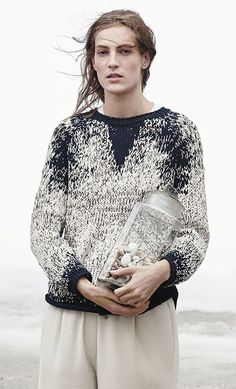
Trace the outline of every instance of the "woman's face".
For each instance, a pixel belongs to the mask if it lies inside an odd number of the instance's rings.
[[[135,36],[132,30],[125,26],[118,25],[110,27],[98,32],[95,38],[95,52],[93,60],[94,69],[96,70],[98,79],[101,86],[103,87],[105,96],[107,93],[116,94],[121,94],[128,93],[134,89],[141,90],[142,74],[141,70],[149,66],[150,60],[148,53],[141,55],[135,41]],[[121,74],[121,77],[112,78],[108,78],[109,74],[114,72]]]

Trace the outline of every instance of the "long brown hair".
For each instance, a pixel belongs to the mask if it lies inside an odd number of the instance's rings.
[[[95,38],[97,33],[102,30],[115,24],[128,26],[135,34],[137,44],[141,55],[149,51],[150,59],[150,63],[148,67],[142,70],[142,92],[145,87],[151,71],[149,69],[156,54],[156,50],[155,46],[156,42],[155,36],[152,30],[144,22],[139,13],[131,10],[120,9],[101,14],[89,28],[84,38],[80,39],[76,37],[72,37],[76,42],[85,43],[81,54],[82,58],[80,64],[82,82],[79,88],[77,101],[75,109],[69,117],[76,116],[90,108],[89,114],[93,113],[95,108],[93,104],[98,102],[98,100],[104,101],[104,90],[98,81],[97,74],[94,68],[93,69],[92,59],[95,53]]]

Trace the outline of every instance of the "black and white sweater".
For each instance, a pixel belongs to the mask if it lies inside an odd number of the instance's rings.
[[[190,278],[204,259],[209,241],[209,235],[203,161],[203,151],[199,133],[195,124],[186,116],[165,107],[161,107],[145,114],[124,118],[119,118],[106,115],[98,110],[91,110],[91,117],[82,114],[62,120],[53,131],[48,147],[39,187],[36,194],[31,218],[30,235],[31,250],[48,278],[48,292],[45,297],[47,302],[61,308],[81,310],[105,314],[110,313],[102,307],[85,298],[76,290],[76,284],[80,276],[86,276],[94,285],[98,285],[97,278],[115,241],[135,203],[141,200],[147,190],[162,189],[168,182],[177,189],[179,199],[186,208],[180,220],[182,226],[173,244],[163,257],[168,260],[171,266],[171,278],[159,287],[151,298],[150,309],[172,297],[176,303],[178,295],[176,285]]]

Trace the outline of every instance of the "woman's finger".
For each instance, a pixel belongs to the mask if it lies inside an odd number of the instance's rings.
[[[148,308],[149,304],[147,303],[144,304],[143,303],[141,307],[127,307],[121,306],[115,307],[115,309],[113,311],[114,314],[128,316],[135,316],[143,312]]]

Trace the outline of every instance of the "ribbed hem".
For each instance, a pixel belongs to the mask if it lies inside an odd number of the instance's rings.
[[[57,301],[50,293],[46,293],[45,298],[46,302],[59,308],[71,310],[83,311],[87,312],[96,313],[103,315],[111,313],[102,307],[98,305],[94,304],[93,305],[89,303],[91,301],[84,298],[84,303],[75,302]]]
[[[99,305],[93,303],[89,300],[84,298],[82,302],[76,301],[70,302],[59,300],[50,293],[46,293],[45,298],[46,302],[59,308],[89,312],[93,313],[97,313],[101,315],[109,315],[107,314],[113,315],[112,313]],[[152,309],[157,306],[168,300],[169,298],[173,298],[175,306],[177,306],[178,292],[177,287],[173,286],[169,288],[162,288],[162,284],[153,294],[150,299],[150,304],[148,308],[145,312]]]

